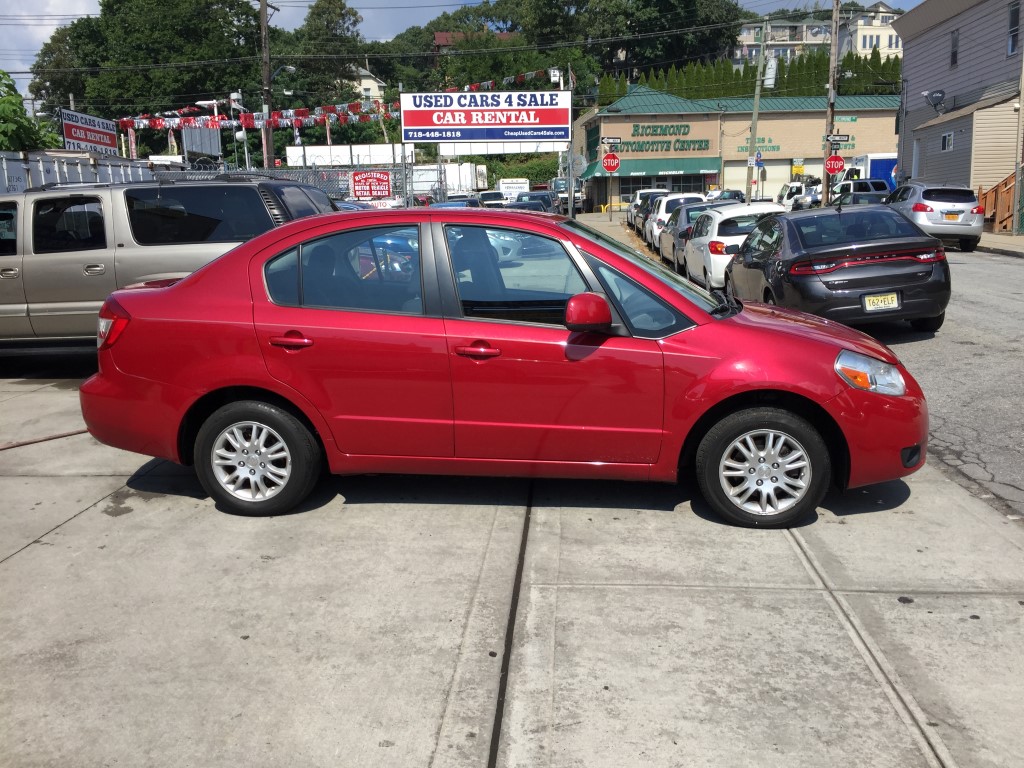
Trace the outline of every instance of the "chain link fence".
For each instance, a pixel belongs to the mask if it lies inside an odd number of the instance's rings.
[[[166,181],[183,180],[195,181],[213,179],[224,174],[268,177],[312,185],[322,189],[333,198],[346,199],[352,196],[352,175],[361,171],[388,172],[391,182],[391,199],[401,199],[408,202],[414,194],[430,194],[437,197],[436,191],[444,188],[443,169],[416,169],[414,184],[412,167],[400,164],[335,167],[254,169],[239,168],[207,161],[194,161],[191,168],[183,170],[154,169],[154,175],[157,179]]]

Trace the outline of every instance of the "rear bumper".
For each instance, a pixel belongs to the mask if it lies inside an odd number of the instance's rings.
[[[182,414],[186,411],[185,402],[192,399],[193,395],[183,391],[175,392],[172,387],[125,374],[112,366],[102,366],[101,371],[84,382],[79,392],[82,415],[89,432],[96,440],[116,448],[181,463],[178,447],[178,432]]]
[[[783,284],[781,295],[776,296],[780,304],[846,324],[858,324],[935,317],[943,313],[950,300],[951,290],[948,267],[944,262],[932,269],[932,275],[926,280],[910,285],[898,286],[891,289],[865,290],[831,290],[816,277],[790,278]],[[865,308],[864,296],[894,292],[899,296],[899,307],[892,309],[870,311]]]

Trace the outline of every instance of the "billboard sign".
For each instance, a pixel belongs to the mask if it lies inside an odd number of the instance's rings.
[[[389,171],[356,171],[351,173],[351,183],[352,195],[358,199],[367,199],[387,197],[392,196],[391,175]]]
[[[99,118],[84,114],[62,109],[61,116],[65,149],[94,152],[113,155],[118,155],[116,126],[113,121]]]
[[[571,114],[571,91],[423,93],[401,94],[402,141],[427,143],[448,142],[527,142],[568,140],[570,136]]]

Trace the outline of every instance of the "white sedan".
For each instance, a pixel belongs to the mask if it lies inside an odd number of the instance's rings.
[[[780,204],[765,202],[755,203],[730,205],[712,209],[701,214],[694,224],[691,236],[685,245],[683,262],[685,275],[689,280],[703,284],[708,289],[724,287],[724,271],[733,256],[725,251],[730,244],[740,244],[763,216],[785,210]]]

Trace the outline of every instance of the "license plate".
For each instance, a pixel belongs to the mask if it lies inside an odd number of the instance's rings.
[[[866,312],[891,309],[895,309],[899,307],[899,299],[897,293],[883,294],[864,296],[863,299]]]
[[[960,214],[955,212],[954,213],[950,213],[946,212],[948,213],[944,213],[944,220],[951,221],[956,221],[960,219]]]

